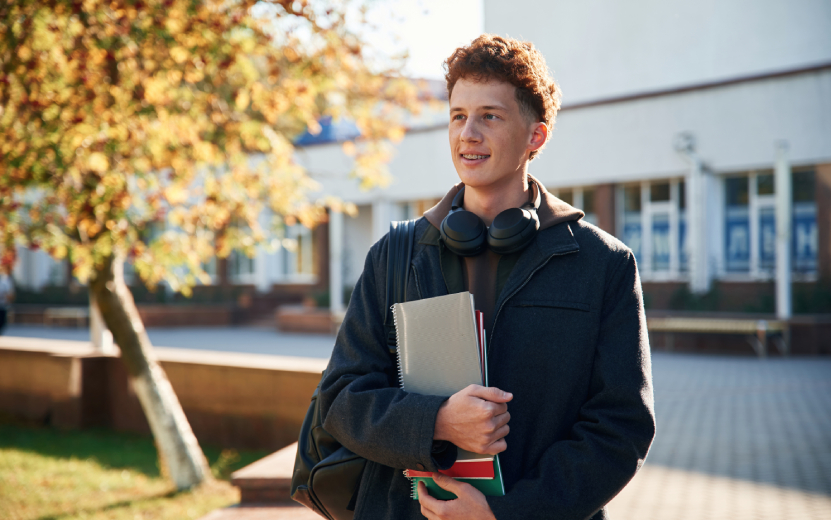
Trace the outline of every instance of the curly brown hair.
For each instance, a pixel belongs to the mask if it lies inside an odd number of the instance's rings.
[[[478,81],[485,81],[493,79],[508,82],[516,87],[515,96],[521,110],[532,121],[544,122],[549,130],[553,129],[554,122],[561,103],[561,91],[548,68],[542,55],[532,43],[490,34],[483,34],[474,40],[467,46],[457,48],[444,63],[446,84],[449,98],[458,79],[469,78]],[[541,151],[542,147],[530,154],[531,160]]]

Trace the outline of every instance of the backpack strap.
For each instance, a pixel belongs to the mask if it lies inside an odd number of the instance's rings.
[[[386,308],[384,324],[387,329],[387,340],[390,351],[394,353],[397,347],[396,336],[392,310],[392,304],[406,302],[406,289],[408,281],[414,240],[416,219],[406,221],[393,221],[390,225],[388,249],[386,297]]]

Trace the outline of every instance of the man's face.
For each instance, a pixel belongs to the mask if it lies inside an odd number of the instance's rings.
[[[542,143],[537,144],[540,123],[530,121],[520,108],[515,96],[515,87],[509,83],[496,80],[481,82],[462,78],[455,84],[450,99],[449,143],[455,168],[460,178],[468,187],[484,187],[503,184],[517,178],[517,174],[524,170],[530,151],[539,147]]]

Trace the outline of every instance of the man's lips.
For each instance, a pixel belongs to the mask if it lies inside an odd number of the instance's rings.
[[[481,160],[486,159],[490,157],[490,155],[484,154],[472,154],[463,153],[465,154],[460,154],[461,157],[466,160]]]

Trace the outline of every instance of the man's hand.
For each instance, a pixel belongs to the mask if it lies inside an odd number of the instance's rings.
[[[418,482],[418,494],[421,507],[421,513],[430,520],[496,520],[483,494],[478,490],[469,484],[460,482],[448,476],[438,473],[433,473],[433,479],[440,487],[456,495],[458,499],[444,501],[433,498],[422,481]]]
[[[450,441],[459,448],[476,453],[494,455],[503,451],[508,447],[504,438],[509,432],[508,422],[510,418],[506,403],[512,399],[512,394],[493,387],[485,387],[478,385],[471,385],[453,395],[443,403],[438,412],[434,432],[434,439]]]

